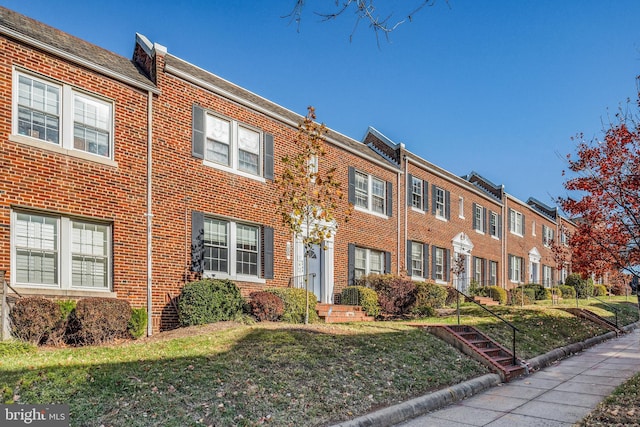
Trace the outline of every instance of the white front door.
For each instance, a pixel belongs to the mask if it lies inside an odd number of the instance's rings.
[[[300,238],[294,240],[294,266],[293,276],[303,279],[307,270],[310,275],[309,280],[309,290],[315,294],[319,302],[326,303],[333,303],[334,275],[334,242],[333,236],[323,242],[323,248],[316,244],[312,248],[312,253],[308,260],[308,268],[305,272],[304,246]],[[296,287],[304,287],[303,280],[296,280]],[[311,275],[315,273],[315,277]]]
[[[325,251],[322,246],[316,244],[311,247],[308,252],[306,261],[307,269],[305,272],[308,282],[308,290],[313,292],[316,296],[318,301],[322,301],[322,290],[324,263]]]

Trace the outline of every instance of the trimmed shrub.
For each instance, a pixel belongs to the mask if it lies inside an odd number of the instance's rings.
[[[137,339],[145,335],[148,323],[148,315],[147,311],[145,307],[138,308],[131,308],[131,315],[130,319],[128,323],[128,331],[132,338]]]
[[[415,302],[411,310],[412,313],[427,317],[436,315],[435,309],[444,307],[447,297],[447,290],[445,287],[432,283],[418,282],[415,283],[416,289],[415,298]]]
[[[507,303],[507,291],[504,289],[498,286],[489,286],[485,289],[487,289],[487,296],[491,297],[493,300],[499,302],[499,304],[504,305]]]
[[[10,312],[9,316],[11,321],[12,333],[18,339],[38,345],[44,343],[59,323],[61,316],[61,311],[59,305],[52,300],[41,297],[25,297],[17,300]]]
[[[550,289],[546,288],[539,284],[527,284],[526,286],[525,284],[525,289],[530,289],[534,291],[534,296],[535,300],[546,300],[551,299],[552,295]]]
[[[281,298],[271,292],[261,291],[250,293],[249,309],[250,313],[259,321],[279,321],[284,312],[284,304]]]
[[[358,303],[363,309],[367,315],[375,317],[380,316],[381,310],[378,300],[378,295],[375,290],[362,286],[349,286],[342,291],[340,299],[346,302],[357,301]]]
[[[520,305],[524,304],[527,305],[532,304],[535,300],[535,293],[533,289],[529,289],[525,288],[523,293],[523,289],[519,288],[515,288],[510,290],[509,289],[508,298],[510,305]]]
[[[409,279],[389,274],[384,275],[370,274],[356,281],[356,285],[363,285],[374,289],[378,295],[378,300],[383,314],[393,316],[403,316],[408,314],[415,302],[416,295],[416,284]]]
[[[131,317],[131,309],[129,301],[111,298],[86,298],[78,301],[76,307],[69,317],[69,325],[67,339],[68,342],[78,344],[98,344],[110,342],[117,338],[126,337],[128,334],[128,323]]]
[[[597,297],[604,296],[608,295],[607,294],[607,290],[606,286],[599,284],[598,285],[594,285],[594,291],[593,295]]]
[[[183,288],[180,295],[178,304],[179,320],[181,326],[187,326],[198,325],[223,321],[233,320],[241,316],[243,308],[244,302],[239,289],[232,281],[225,279],[203,279],[203,280],[187,283]]]
[[[76,307],[78,301],[72,300],[55,300],[60,309],[60,318],[55,327],[49,335],[46,344],[57,346],[65,342],[71,314]]]
[[[594,294],[594,288],[593,281],[590,279],[586,280],[581,278],[580,274],[574,273],[569,275],[565,281],[565,285],[572,286],[575,290],[578,298],[583,299],[587,298]]]
[[[305,317],[306,295],[307,291],[305,289],[295,288],[269,288],[264,290],[277,296],[283,301],[284,307],[284,311],[281,318],[283,322],[294,323],[304,323]],[[311,323],[319,320],[317,313],[315,309],[317,302],[317,297],[313,292],[309,291],[309,322]]]
[[[559,285],[558,288],[560,290],[562,297],[566,299],[571,298],[575,298],[576,296],[576,291],[574,287],[567,285]]]

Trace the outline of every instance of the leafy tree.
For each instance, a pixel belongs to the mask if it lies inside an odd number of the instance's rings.
[[[564,211],[576,219],[577,228],[570,238],[573,269],[586,275],[593,274],[600,276],[611,270],[625,270],[635,276],[639,275],[640,255],[640,129],[636,110],[640,105],[640,99],[634,103],[628,102],[626,109],[621,108],[609,124],[602,137],[586,141],[582,135],[578,135],[577,153],[567,156],[570,171],[574,173],[573,177],[567,179],[564,185],[566,189],[579,196],[560,198],[559,202]]]
[[[283,172],[275,180],[280,196],[276,205],[283,224],[287,227],[302,241],[304,248],[305,271],[308,271],[308,257],[314,245],[321,245],[323,241],[330,238],[337,228],[336,217],[342,212],[345,223],[351,214],[352,206],[341,208],[341,201],[344,197],[340,182],[336,178],[336,168],[323,168],[321,160],[326,154],[324,139],[327,132],[325,125],[315,122],[316,117],[314,107],[308,107],[308,113],[299,125],[294,144],[298,151],[294,154],[282,157]],[[305,288],[308,292],[308,275],[305,275]],[[308,300],[305,322],[308,323]]]

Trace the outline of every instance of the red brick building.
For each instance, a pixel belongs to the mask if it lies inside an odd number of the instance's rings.
[[[167,49],[137,34],[132,61],[0,7],[0,46],[5,60],[0,66],[1,122],[0,129],[0,267],[14,292],[61,298],[92,296],[118,297],[149,309],[152,331],[175,326],[177,315],[171,301],[193,275],[232,279],[245,294],[267,287],[292,285],[305,273],[301,241],[282,225],[276,211],[278,196],[274,180],[282,171],[281,157],[296,152],[293,142],[301,116],[168,53]],[[339,210],[355,207],[349,222],[331,224],[336,232],[317,250],[307,273],[316,273],[312,288],[319,301],[333,303],[334,295],[358,277],[371,273],[408,274],[416,280],[432,280],[466,289],[472,279],[482,285],[512,286],[524,280],[552,284],[559,279],[547,267],[556,268],[544,239],[558,239],[563,222],[556,211],[533,199],[524,204],[474,172],[462,178],[428,162],[371,128],[361,142],[330,130],[327,139],[327,154],[318,164],[319,169],[334,168],[348,195]],[[462,259],[463,270],[451,272],[455,259]]]

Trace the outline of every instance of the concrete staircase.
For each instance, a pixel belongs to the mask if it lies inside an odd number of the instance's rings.
[[[460,325],[439,325],[435,326],[428,326],[426,329],[446,342],[488,367],[493,371],[499,374],[505,382],[528,373],[526,366],[522,360],[516,358],[515,364],[513,363],[514,357],[512,352],[499,344],[489,337],[472,326]]]
[[[616,333],[617,336],[624,334],[624,331],[616,326],[614,323],[604,318],[589,310],[583,308],[579,308],[563,308],[563,310],[572,314],[577,317],[585,319],[589,321],[605,328]]]
[[[360,306],[334,304],[318,303],[316,307],[319,317],[327,323],[342,323],[368,321],[374,321],[373,317],[367,315]]]

